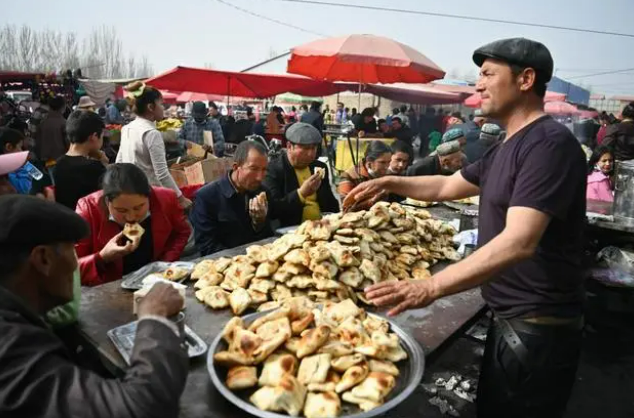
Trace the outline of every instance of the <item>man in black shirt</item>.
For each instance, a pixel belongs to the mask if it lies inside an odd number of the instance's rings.
[[[56,201],[74,211],[78,200],[100,189],[101,185],[101,178],[105,172],[105,167],[108,163],[108,159],[102,151],[104,123],[96,113],[88,111],[74,111],[69,117],[66,123],[66,131],[71,145],[67,153],[58,159],[54,173]]]
[[[361,207],[366,199],[370,203],[384,193],[394,193],[425,201],[444,201],[480,195],[479,249],[464,260],[447,268],[425,281],[384,282],[366,289],[366,296],[375,305],[396,304],[389,314],[395,315],[407,309],[423,307],[444,296],[480,286],[485,300],[494,313],[495,320],[488,333],[478,388],[478,417],[563,417],[575,377],[580,348],[584,291],[582,281],[582,239],[585,215],[586,172],[584,155],[572,132],[543,113],[543,98],[553,70],[553,60],[547,48],[540,43],[521,38],[496,41],[475,51],[473,58],[482,71],[476,87],[482,98],[483,116],[498,119],[507,130],[506,139],[488,150],[480,160],[452,176],[402,177],[387,177],[364,183],[351,192],[344,203],[344,209],[354,201]]]
[[[306,123],[311,125],[315,127],[321,135],[323,133],[324,125],[324,118],[320,110],[321,106],[321,103],[316,101],[311,103],[310,111],[301,115],[300,122]]]
[[[391,130],[389,136],[396,138],[396,139],[407,143],[412,146],[413,134],[411,130],[408,126],[403,124],[401,117],[393,116],[391,122],[392,123]]]
[[[356,132],[364,131],[366,137],[371,136],[377,136],[377,125],[376,121],[374,117],[375,112],[373,108],[366,108],[359,114],[355,115],[352,119]]]

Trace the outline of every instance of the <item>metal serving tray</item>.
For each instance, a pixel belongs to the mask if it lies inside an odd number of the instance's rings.
[[[400,374],[396,379],[396,386],[387,398],[385,403],[379,407],[367,412],[362,412],[358,406],[342,401],[342,411],[340,417],[351,418],[368,418],[384,414],[395,407],[409,396],[421,381],[424,370],[424,354],[418,342],[395,323],[383,316],[367,312],[367,315],[377,317],[388,321],[390,325],[390,331],[398,335],[404,348],[408,355],[408,359],[397,364]],[[246,412],[262,418],[288,418],[290,415],[264,411],[259,409],[249,401],[249,397],[255,392],[256,388],[234,392],[225,386],[227,368],[220,366],[216,367],[213,360],[214,354],[227,349],[227,345],[220,332],[212,343],[208,352],[207,367],[212,381],[220,393],[228,400]],[[266,311],[243,316],[244,324],[249,324],[256,319],[273,311]],[[258,375],[261,371],[259,366]]]
[[[113,329],[107,332],[107,334],[127,364],[129,365],[138,323],[138,321],[135,321]],[[191,358],[202,355],[206,352],[208,347],[206,343],[186,325],[184,326],[185,334],[185,341],[188,351],[188,356]]]
[[[128,290],[138,290],[143,287],[142,282],[144,278],[152,274],[160,273],[166,270],[170,267],[180,267],[188,270],[190,274],[194,269],[196,263],[192,262],[179,261],[175,262],[170,262],[156,261],[158,262],[153,262],[133,272],[122,277],[121,288]],[[180,282],[187,279],[189,275],[179,281]]]

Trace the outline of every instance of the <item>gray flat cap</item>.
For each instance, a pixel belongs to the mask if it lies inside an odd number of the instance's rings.
[[[487,58],[493,58],[508,63],[532,68],[537,71],[543,72],[546,77],[546,82],[550,80],[552,76],[554,65],[553,59],[547,47],[539,42],[523,38],[511,38],[496,41],[483,46],[477,49],[473,54],[473,60],[480,68]]]
[[[286,131],[286,136],[287,140],[294,144],[307,145],[319,145],[322,141],[322,137],[317,128],[307,123],[297,122],[290,126]]]

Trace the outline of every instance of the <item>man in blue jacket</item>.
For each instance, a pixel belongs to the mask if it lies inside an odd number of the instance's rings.
[[[198,191],[191,216],[191,221],[194,228],[196,245],[202,256],[242,245],[272,236],[272,231],[269,220],[269,209],[268,198],[262,184],[267,171],[268,161],[266,149],[260,144],[252,141],[244,141],[238,145],[234,157],[233,168],[227,175],[207,185]]]

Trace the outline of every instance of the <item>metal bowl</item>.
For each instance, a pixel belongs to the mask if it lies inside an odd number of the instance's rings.
[[[400,373],[396,380],[396,386],[386,399],[385,403],[379,407],[367,412],[361,411],[358,406],[342,401],[342,410],[341,417],[352,418],[368,418],[384,414],[394,408],[408,397],[415,389],[417,385],[421,382],[424,370],[424,353],[416,340],[396,324],[383,316],[367,312],[368,315],[384,319],[389,322],[391,331],[399,336],[402,345],[408,355],[408,359],[397,363]],[[220,393],[228,400],[243,410],[252,415],[264,418],[288,418],[290,415],[264,411],[259,409],[249,401],[249,397],[255,392],[256,388],[234,392],[225,385],[227,369],[221,366],[217,367],[212,359],[215,353],[226,350],[228,346],[220,332],[212,343],[208,352],[207,367],[212,381]],[[248,324],[271,311],[266,311],[243,316],[244,323]]]

